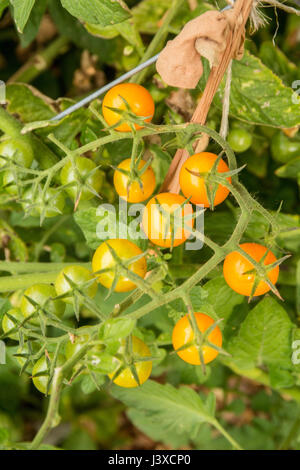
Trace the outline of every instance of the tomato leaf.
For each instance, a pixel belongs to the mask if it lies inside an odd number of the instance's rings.
[[[206,422],[211,423],[215,420],[213,407],[211,401],[204,403],[201,397],[193,390],[187,387],[182,387],[177,389],[168,384],[162,385],[156,382],[149,380],[140,387],[128,390],[120,387],[113,386],[111,391],[113,396],[129,406],[131,415],[133,410],[146,417],[144,421],[150,423],[150,432],[159,426],[166,436],[171,435],[177,442],[177,435],[181,440],[178,442],[189,442],[198,433],[201,424]],[[137,419],[135,424],[139,426],[142,421]]]
[[[263,63],[273,71],[277,75],[281,78],[286,85],[288,85],[294,80],[298,79],[298,73],[296,65],[290,61],[280,49],[271,41],[266,41],[261,44],[259,52],[259,56]]]
[[[47,0],[38,0],[33,7],[26,25],[22,33],[20,36],[21,43],[24,48],[28,46],[32,42],[36,35],[39,29],[40,23],[46,8],[47,4]]]
[[[109,0],[93,0],[93,2],[87,2],[84,0],[78,0],[75,2],[72,0],[61,0],[63,7],[67,9],[70,13],[81,21],[103,26],[119,23],[125,20],[130,16],[130,12],[125,3],[121,0],[117,0],[113,1]]]
[[[104,341],[109,340],[118,340],[127,336],[131,333],[135,326],[135,321],[129,318],[118,318],[114,319],[110,319],[103,323],[100,327],[99,334],[99,338]]]
[[[240,61],[233,60],[230,102],[230,115],[238,119],[256,124],[265,125],[280,128],[288,128],[296,126],[300,124],[299,104],[294,101],[294,90],[284,85],[281,79],[273,73],[274,72],[264,65],[260,59],[245,51],[243,59]],[[214,100],[215,104],[221,109],[225,83],[224,78]],[[205,61],[205,72],[199,83],[201,89],[203,89],[207,80],[209,72],[209,67]]]
[[[121,53],[122,53],[122,48],[118,40],[112,39],[108,41],[101,38],[95,37],[88,33],[84,26],[65,9],[62,6],[59,0],[48,0],[48,6],[51,16],[55,23],[60,33],[64,36],[68,38],[81,49],[86,49],[94,54],[98,55],[102,62],[113,63],[118,61]]]
[[[91,24],[86,23],[85,26],[88,32],[96,36],[103,38],[109,39],[114,38],[120,35],[130,44],[138,50],[142,55],[144,48],[143,44],[141,41],[138,31],[133,22],[131,18],[115,25],[102,26]]]
[[[18,115],[24,123],[31,123],[34,121],[47,121],[56,115],[55,106],[62,110],[75,103],[69,99],[62,99],[55,101],[43,95],[31,85],[17,83],[8,85],[6,90],[8,107],[9,112]],[[53,123],[37,130],[37,134],[46,138],[49,133],[53,133],[56,138],[67,146],[71,146],[75,138],[88,118],[88,109],[82,108],[61,121]],[[55,152],[57,150],[57,146],[50,144]]]
[[[12,7],[13,17],[19,32],[22,33],[28,21],[31,12],[34,6],[36,0],[10,0],[10,3]]]
[[[283,307],[272,297],[266,296],[250,312],[242,324],[238,333],[227,345],[227,351],[232,355],[232,359],[241,369],[266,366],[288,369],[292,368],[291,356],[292,358],[291,339],[293,325],[288,315]]]
[[[211,280],[206,283],[203,288],[207,295],[206,302],[213,306],[218,318],[224,318],[225,323],[230,316],[236,307],[243,303],[245,298],[241,295],[233,291],[228,285],[223,277],[218,277]]]
[[[295,383],[295,379],[291,373],[290,371],[281,368],[275,365],[271,365],[273,366],[269,366],[269,374],[271,387],[277,389],[283,388],[287,388],[293,386]]]
[[[40,93],[33,86],[22,84],[11,84],[7,86],[6,95],[9,113],[18,114],[24,123],[36,121],[49,120],[56,114],[53,105],[52,100],[47,98]]]

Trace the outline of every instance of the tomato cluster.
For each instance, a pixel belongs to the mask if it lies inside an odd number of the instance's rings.
[[[52,186],[42,189],[42,187],[31,184],[32,179],[31,170],[35,166],[34,155],[31,146],[26,139],[5,138],[0,144],[1,185],[4,191],[15,200],[21,203],[23,210],[35,217],[54,217],[63,213],[66,203],[66,196],[69,196],[73,201],[88,200],[95,196],[98,196],[102,187],[104,179],[104,174],[91,159],[84,157],[76,157],[74,161],[68,161],[63,167],[60,174],[60,178],[61,186]],[[28,175],[24,170],[28,169]]]
[[[214,207],[222,203],[230,193],[231,180],[229,167],[221,157],[209,152],[203,152],[190,156],[182,165],[179,177],[180,188],[184,196],[171,193],[161,193],[151,198],[146,205],[142,221],[143,230],[152,243],[162,248],[173,248],[185,242],[190,235],[194,224],[192,204],[208,207]],[[270,290],[267,279],[274,285],[277,281],[279,268],[270,266],[277,261],[275,257],[265,246],[247,242],[239,247],[243,252],[235,251],[226,256],[224,263],[224,277],[229,286],[242,295],[261,295]],[[209,363],[217,356],[222,344],[222,335],[217,323],[213,329],[214,320],[204,313],[196,312],[182,317],[174,327],[172,339],[174,348],[184,361],[193,364]],[[98,248],[93,259],[93,271],[99,272],[98,281],[107,288],[114,286],[115,291],[122,292],[134,289],[136,285],[121,272],[117,273],[117,263],[143,253],[138,247],[126,240],[110,240]],[[126,158],[115,171],[114,183],[117,193],[129,202],[140,202],[148,199],[153,193],[155,186],[155,177],[150,165],[138,181],[132,181],[132,161]],[[103,100],[103,112],[106,122],[119,131],[128,132],[133,130],[131,126],[124,124],[116,125],[120,120],[120,116],[106,111],[105,106],[122,110],[126,108],[125,102],[137,113],[136,101],[132,101],[132,91],[135,90],[135,100],[140,99],[141,87],[123,85],[114,89]],[[252,145],[252,136],[244,129],[233,128],[229,134],[228,141],[233,150],[239,153],[247,150]],[[144,279],[146,272],[146,260],[142,258],[129,266],[131,271]],[[145,106],[140,115],[146,116],[149,106],[148,95],[144,91]],[[257,274],[250,259],[252,259],[266,269]],[[184,221],[183,225],[176,224],[176,216]],[[109,246],[113,247],[117,256],[113,257]],[[146,163],[141,161],[138,166],[139,171]],[[210,332],[206,338],[205,332],[209,328]],[[245,258],[243,251],[251,258]]]
[[[192,235],[194,224],[194,205],[212,209],[225,201],[233,188],[230,169],[221,156],[210,152],[202,152],[189,156],[182,164],[179,176],[180,194],[165,192],[153,196],[156,185],[156,178],[150,163],[139,156],[124,159],[114,170],[113,182],[117,194],[129,203],[136,203],[147,201],[141,224],[144,232],[150,242],[160,248],[173,248],[183,244]],[[18,340],[18,326],[27,322],[35,327],[39,325],[41,316],[46,314],[53,320],[61,320],[68,304],[81,309],[87,299],[92,299],[97,295],[98,283],[110,291],[127,293],[143,287],[147,273],[147,255],[131,240],[109,239],[97,248],[92,259],[92,272],[81,266],[66,266],[57,276],[54,285],[36,284],[26,289],[17,308],[9,310],[3,318],[2,329],[12,340]],[[61,189],[49,187],[45,193],[35,192],[31,186],[21,194],[24,209],[31,203],[33,215],[40,215],[42,206],[45,217],[52,217],[63,211],[66,194],[75,201],[88,200],[99,193],[103,184],[104,175],[90,158],[78,156],[67,161],[60,173]],[[224,279],[232,289],[244,296],[256,296],[266,294],[277,282],[279,271],[275,256],[267,247],[254,243],[243,243],[234,251],[227,254],[223,266]],[[175,325],[172,334],[172,344],[179,357],[189,364],[204,365],[214,360],[222,350],[222,334],[217,321],[204,312],[188,312]],[[113,131],[130,133],[147,126],[154,114],[154,102],[149,92],[143,86],[127,83],[112,88],[105,96],[102,106],[104,120]],[[141,385],[148,379],[152,370],[151,352],[146,344],[136,336],[131,335],[120,341],[110,368],[106,373],[115,384],[129,388]],[[27,168],[33,164],[34,155],[25,140],[9,139],[0,143],[0,167],[10,161]],[[48,352],[37,359],[32,369],[33,384],[43,393],[52,393],[49,378],[53,354]],[[90,327],[81,327],[66,343],[64,353],[56,356],[57,364],[61,365],[80,351],[92,339]],[[243,152],[251,146],[252,140],[250,133],[240,129],[233,129],[228,136],[228,142],[234,151]],[[3,180],[8,192],[15,195],[19,192],[12,172],[5,171]],[[92,346],[89,356],[95,364],[101,360],[103,345],[97,344]],[[19,361],[23,366],[30,347],[26,344],[19,350]],[[74,368],[80,370],[80,363]]]

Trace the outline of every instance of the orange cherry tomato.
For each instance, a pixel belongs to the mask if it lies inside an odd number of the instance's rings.
[[[112,381],[116,384],[122,387],[129,388],[133,388],[139,385],[136,380],[129,367],[127,367]],[[151,373],[152,369],[152,361],[144,361],[140,362],[134,362],[134,363],[139,380],[141,386],[148,379]],[[133,355],[140,357],[148,357],[152,356],[148,347],[143,341],[136,337],[132,335],[132,349]],[[119,353],[122,353],[124,349],[124,344],[122,344]],[[112,379],[116,371],[108,375]],[[118,360],[118,365],[116,370],[120,367],[121,363],[120,364]]]
[[[188,217],[193,214],[192,204],[186,203],[178,214],[180,220],[181,217],[181,226],[178,227],[175,234],[174,227],[170,225],[171,219],[169,214],[172,214],[179,206],[185,202],[185,198],[181,195],[170,193],[161,193],[151,199],[146,206],[143,215],[142,226],[145,233],[151,242],[163,248],[167,248],[172,246],[172,233],[174,233],[173,247],[175,247],[185,242],[191,233],[184,225],[186,225],[192,228],[195,220]],[[163,214],[160,209],[161,209],[168,214]]]
[[[143,201],[149,198],[152,194],[155,188],[156,181],[154,172],[151,166],[148,166],[145,172],[141,175],[140,180],[142,187],[140,185],[138,181],[133,181],[128,188],[129,180],[129,176],[117,170],[115,171],[114,176],[114,185],[117,193],[121,197],[131,203],[138,203]],[[117,168],[130,172],[131,159],[126,159],[120,163]],[[140,170],[145,166],[146,162],[141,160],[138,166],[138,170]]]
[[[92,265],[93,273],[104,269],[111,268],[109,271],[99,274],[97,279],[99,283],[108,288],[112,286],[115,276],[115,271],[114,269],[117,263],[110,251],[108,246],[109,244],[122,261],[126,261],[143,253],[137,245],[126,239],[111,239],[104,242],[98,247],[94,254],[92,261]],[[115,289],[116,292],[127,292],[136,288],[136,284],[129,279],[126,275],[120,275],[117,283]],[[145,277],[147,270],[147,265],[145,257],[143,257],[128,266],[128,269],[142,278]]]
[[[255,279],[255,274],[247,272],[254,269],[253,264],[237,251],[234,251],[225,257],[223,268],[224,277],[227,283],[233,290],[242,295],[250,296]],[[255,261],[259,262],[268,250],[264,263],[266,266],[275,262],[276,258],[272,252],[262,245],[254,243],[245,243],[240,245],[241,248],[252,257]],[[271,289],[266,282],[262,280],[259,283],[254,293],[254,296],[263,295]],[[273,284],[277,282],[279,274],[279,265],[268,272],[268,277]]]
[[[190,321],[190,315],[184,315],[176,324],[173,330],[172,339],[173,346],[176,351],[184,345],[189,343],[194,340],[195,335]],[[178,356],[187,363],[195,365],[199,365],[201,364],[199,352],[196,346],[191,346],[177,352]],[[209,316],[203,313],[195,312],[195,317],[199,329],[203,334],[215,321]],[[217,324],[212,332],[208,335],[207,340],[211,343],[219,347],[222,347],[222,334],[220,329]],[[210,362],[216,358],[218,354],[218,351],[204,344],[201,348],[202,350],[204,362],[206,364]]]
[[[198,176],[190,172],[205,174],[210,172],[218,156],[215,154],[207,152],[200,152],[202,153],[195,154],[189,157],[183,164],[180,171],[179,181],[181,190],[186,197],[191,197],[191,203],[204,205],[205,208],[210,206],[205,185],[204,176]],[[230,192],[226,187],[219,184],[215,195],[214,206],[216,206],[224,201]],[[220,173],[228,172],[229,170],[228,165],[221,159],[216,170]],[[227,177],[228,182],[231,182],[231,178]]]
[[[115,108],[119,110],[126,110],[126,105],[125,100],[134,114],[141,117],[146,117],[145,122],[150,122],[152,119],[154,114],[155,108],[154,102],[148,90],[140,85],[131,83],[122,83],[124,84],[117,85],[108,91],[103,100],[102,107],[103,116],[108,125],[112,126],[118,123],[121,119],[121,115],[108,108]],[[132,130],[129,124],[125,122],[115,127],[115,129],[122,132],[129,132]],[[135,123],[135,129],[140,129],[143,127]]]

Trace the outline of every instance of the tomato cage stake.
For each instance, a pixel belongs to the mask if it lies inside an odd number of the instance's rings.
[[[160,53],[158,53],[152,57],[119,77],[108,84],[102,87],[86,97],[76,103],[57,115],[50,119],[50,121],[56,121],[60,120],[79,109],[88,104],[115,86],[121,83],[130,78],[134,75],[155,63],[159,57]],[[220,10],[222,12],[233,7],[233,6],[229,5]]]

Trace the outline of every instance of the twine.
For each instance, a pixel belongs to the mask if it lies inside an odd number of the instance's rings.
[[[229,123],[230,97],[231,86],[232,74],[232,59],[230,62],[227,70],[226,81],[224,92],[222,111],[222,116],[219,134],[220,134],[225,141],[228,133]]]

